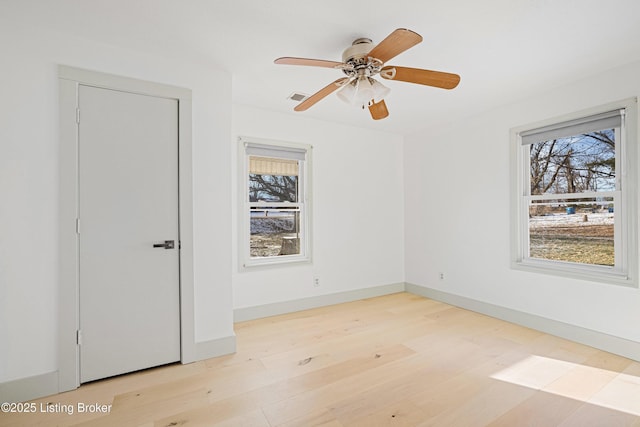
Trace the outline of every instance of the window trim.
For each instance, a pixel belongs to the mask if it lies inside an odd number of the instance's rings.
[[[311,227],[312,223],[311,212],[311,173],[312,145],[244,136],[239,136],[238,141],[238,150],[240,162],[240,172],[238,193],[240,210],[239,215],[239,264],[241,269],[252,269],[258,267],[280,266],[288,264],[311,262]],[[300,196],[299,204],[302,226],[300,244],[300,254],[292,255],[284,255],[256,258],[250,256],[250,207],[253,203],[249,201],[249,157],[262,149],[263,154],[270,151],[295,152],[304,154],[299,174]],[[250,154],[247,150],[248,145],[253,147],[256,152]]]
[[[511,269],[554,275],[558,276],[634,287],[638,287],[638,222],[637,218],[638,206],[638,171],[639,167],[637,126],[638,120],[637,98],[634,97],[581,111],[510,129],[510,157],[511,163],[510,183],[511,205]],[[616,220],[616,233],[621,234],[615,237],[616,252],[622,251],[622,258],[616,257],[617,268],[532,258],[528,258],[527,240],[529,224],[524,215],[529,213],[525,205],[529,195],[525,187],[529,182],[529,161],[526,148],[530,145],[523,143],[523,137],[537,129],[560,127],[564,124],[570,125],[581,120],[609,112],[615,110],[625,110],[621,132],[620,147],[616,149],[616,158],[623,159],[619,163],[619,204],[615,210],[621,214]]]

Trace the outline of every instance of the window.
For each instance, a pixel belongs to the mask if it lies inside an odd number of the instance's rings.
[[[243,216],[244,230],[242,247],[244,267],[285,262],[309,260],[309,231],[310,221],[308,195],[308,173],[310,161],[310,146],[253,139],[241,138],[244,162],[243,193]]]
[[[514,162],[517,166],[516,175],[513,180],[516,194],[514,198],[513,265],[519,268],[624,284],[633,284],[636,280],[636,233],[633,221],[635,217],[636,159],[635,121],[636,104],[634,99],[539,125],[524,127],[512,130]]]

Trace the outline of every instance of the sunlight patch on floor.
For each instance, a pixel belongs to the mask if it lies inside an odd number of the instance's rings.
[[[532,355],[498,372],[490,377],[503,381],[555,394],[620,411],[640,416],[640,377],[541,356]]]

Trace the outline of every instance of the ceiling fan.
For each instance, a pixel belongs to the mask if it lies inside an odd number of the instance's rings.
[[[383,119],[389,115],[384,99],[391,90],[373,78],[378,75],[387,80],[394,80],[431,86],[446,89],[454,89],[458,84],[461,78],[457,74],[414,68],[385,65],[387,61],[421,42],[423,37],[409,29],[396,29],[375,47],[369,38],[358,38],[344,51],[341,62],[303,58],[289,57],[282,57],[275,60],[275,64],[311,66],[340,69],[348,76],[336,80],[301,102],[294,108],[295,112],[306,110],[333,92],[339,90],[337,94],[339,98],[346,102],[363,108],[368,107],[373,120]]]

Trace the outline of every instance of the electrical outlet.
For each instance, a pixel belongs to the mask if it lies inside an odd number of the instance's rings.
[[[313,285],[314,287],[318,287],[320,286],[320,282],[319,278],[314,278],[313,281]]]
[[[439,278],[440,280],[444,280],[445,278],[445,274],[444,272],[440,272],[439,274]]]

